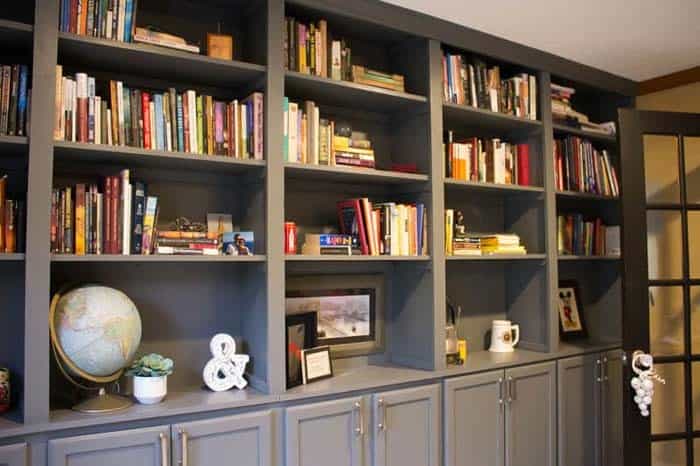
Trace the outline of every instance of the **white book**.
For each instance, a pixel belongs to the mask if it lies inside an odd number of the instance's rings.
[[[128,169],[121,171],[121,198],[122,206],[121,210],[122,216],[122,255],[130,255],[131,220],[131,193],[130,174]]]
[[[65,80],[62,75],[62,65],[57,65],[56,70],[56,87],[55,91],[56,99],[56,111],[54,127],[54,140],[64,140],[64,119],[65,115],[63,109],[64,94],[63,87]]]
[[[320,112],[319,107],[314,105],[313,125],[312,129],[313,129],[312,135],[314,143],[313,148],[314,148],[313,157],[313,164],[319,164],[320,160]]]
[[[105,38],[110,39],[112,38],[113,15],[113,14],[112,10],[108,10],[106,14],[106,25]]]
[[[71,120],[72,124],[71,133],[71,141],[76,143],[77,139],[76,135],[77,129],[77,90],[76,81],[72,80],[70,81],[71,111]]]
[[[529,86],[530,110],[530,119],[535,120],[537,119],[537,81],[535,75],[529,75],[529,81],[530,85]]]
[[[124,41],[125,21],[125,8],[126,0],[119,0],[118,24],[117,37],[117,41]]]
[[[298,130],[297,126],[298,120],[298,104],[290,101],[289,106],[289,133],[288,156],[288,162],[298,162],[298,137],[297,139]]]
[[[336,40],[332,42],[331,49],[331,78],[335,80],[342,80],[341,72],[342,68],[341,61],[342,60],[341,55],[341,42]]]
[[[621,253],[620,226],[607,226],[605,229],[605,256],[619,256]]]
[[[199,153],[199,150],[197,142],[198,140],[197,128],[197,124],[196,103],[197,103],[196,94],[194,90],[187,90],[188,109],[190,144],[190,148],[192,153]]]
[[[106,125],[108,129],[106,136],[106,143],[109,145],[113,145],[113,138],[111,129],[112,127],[112,113],[111,109],[107,109],[106,114]]]
[[[493,153],[494,161],[494,178],[493,182],[502,184],[505,183],[506,167],[506,163],[505,144],[501,141],[497,139],[494,139],[494,155]]]

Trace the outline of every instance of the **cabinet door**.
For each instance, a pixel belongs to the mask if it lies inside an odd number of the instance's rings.
[[[444,410],[443,414],[445,457],[445,466],[503,466],[505,461],[504,442],[504,401],[502,397],[503,380],[504,374],[502,370],[488,373],[449,379],[444,382]]]
[[[558,450],[559,466],[592,466],[600,464],[601,448],[599,439],[601,418],[600,407],[600,392],[602,363],[600,355],[594,354],[559,360],[557,373],[558,383]]]
[[[623,377],[622,350],[616,350],[603,353],[603,381],[601,385],[602,401],[602,462],[604,466],[620,466],[624,464],[623,451],[623,386],[624,388]]]
[[[551,362],[506,370],[506,376],[508,388],[506,415],[506,466],[554,466],[556,454],[556,362]]]
[[[254,413],[218,418],[172,425],[172,433],[173,455],[179,465],[186,466],[216,465],[221,466],[271,466],[272,436],[272,411]]]
[[[362,397],[353,397],[344,399],[292,407],[285,409],[285,448],[286,466],[362,466],[364,463],[366,428]]]
[[[438,384],[428,386],[374,394],[373,400],[374,466],[438,466],[439,457],[440,393]]]
[[[154,427],[64,438],[49,441],[48,452],[49,466],[168,466],[170,462],[170,451],[169,440],[170,430],[168,426]]]
[[[15,445],[0,446],[0,466],[27,466],[27,444],[13,444]]]

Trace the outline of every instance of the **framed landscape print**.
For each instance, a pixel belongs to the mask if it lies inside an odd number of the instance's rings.
[[[583,309],[578,287],[578,284],[574,281],[560,281],[558,292],[558,310],[560,326],[560,333],[562,340],[572,339],[586,337],[587,333],[583,313]]]

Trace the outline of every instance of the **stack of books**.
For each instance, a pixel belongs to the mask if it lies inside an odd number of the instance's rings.
[[[25,65],[0,65],[0,135],[21,136],[26,136],[28,133],[29,112],[31,97],[31,91],[28,87],[28,67]]]
[[[555,140],[554,160],[555,178],[555,185],[559,191],[574,191],[614,197],[619,196],[619,186],[615,166],[611,162],[611,157],[606,150],[599,151],[587,140],[572,136],[564,139]]]
[[[369,69],[365,67],[357,65],[352,65],[352,81],[356,83],[382,88],[398,92],[405,92],[405,81],[403,75],[393,74],[389,74],[374,70]]]
[[[161,92],[129,88],[120,81],[109,81],[109,99],[96,95],[96,80],[84,73],[78,73],[73,77],[62,77],[62,68],[59,64],[57,68],[55,129],[54,138],[62,141],[128,146],[147,149],[227,156],[239,159],[263,160],[263,136],[264,130],[263,93],[255,92],[242,101],[223,102],[214,100],[211,96],[199,95],[193,89],[180,93],[174,88]]]
[[[221,255],[221,246],[220,237],[216,233],[202,232],[193,232],[173,230],[157,231],[156,249],[156,253],[160,255]]]
[[[591,122],[588,116],[573,109],[571,102],[571,98],[576,92],[574,88],[559,85],[551,83],[551,92],[552,114],[553,122],[580,129],[587,132],[608,135],[614,135],[616,132],[615,122],[595,123]]]
[[[134,33],[136,8],[137,0],[60,0],[59,31],[82,35],[126,42],[131,42]]]
[[[0,179],[0,253],[10,253],[23,252],[24,239],[25,217],[24,201],[8,199],[7,190],[7,175],[3,175]]]
[[[403,204],[391,202],[373,204],[368,198],[357,198],[338,202],[337,209],[341,233],[358,237],[359,252],[364,255],[381,255],[410,256],[427,255],[427,211],[424,204],[420,203],[412,204]]]
[[[305,241],[302,247],[302,254],[307,255],[357,255],[362,254],[359,242],[359,237],[347,234],[311,234],[307,233],[305,236]]]
[[[469,106],[533,120],[537,120],[537,81],[535,76],[526,73],[522,73],[506,79],[502,79],[499,66],[494,66],[489,68],[485,62],[478,58],[444,52],[442,59],[443,89],[443,101],[457,104]]]
[[[620,226],[606,226],[600,218],[587,219],[581,214],[572,214],[557,216],[558,250],[559,255],[598,256],[615,256],[620,254]]]
[[[199,54],[200,50],[199,46],[187,44],[184,38],[174,35],[146,28],[136,27],[134,32],[133,39],[134,42],[165,47],[188,52]]]
[[[355,132],[348,128],[344,128],[344,135],[336,135],[336,126],[334,121],[321,117],[319,109],[313,101],[307,101],[302,104],[292,102],[286,97],[283,104],[284,124],[283,152],[285,161],[305,164],[334,166],[339,165],[356,167],[375,168],[375,157],[371,142],[365,133]]]
[[[526,248],[520,244],[520,239],[518,235],[514,234],[487,234],[478,236],[480,240],[482,253],[485,255],[497,255],[501,254],[506,255],[523,255],[527,254]]]
[[[452,209],[445,209],[445,254],[448,256],[471,256],[494,255],[523,255],[527,254],[526,248],[520,243],[520,239],[518,235],[501,233],[497,234],[468,232],[464,220],[464,216],[461,211]]]
[[[454,142],[451,130],[448,134],[448,142],[444,145],[445,155],[445,174],[447,178],[465,181],[526,185],[530,185],[529,148],[528,144],[513,144],[494,139],[467,138],[461,142]]]

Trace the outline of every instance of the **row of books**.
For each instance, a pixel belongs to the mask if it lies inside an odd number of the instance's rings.
[[[25,136],[28,134],[27,127],[28,127],[31,95],[31,89],[28,89],[29,75],[28,65],[16,64],[14,65],[0,65],[0,135]]]
[[[0,253],[12,253],[23,252],[24,233],[25,223],[25,216],[24,201],[8,199],[7,188],[7,175],[3,175],[0,179]]]
[[[285,161],[307,164],[333,166],[338,165],[369,168],[375,168],[375,158],[371,143],[365,133],[353,132],[348,126],[337,130],[334,121],[321,117],[319,109],[313,101],[307,101],[302,104],[292,102],[285,97],[283,106],[284,124],[283,152]]]
[[[58,0],[60,4],[59,31],[131,43],[135,27],[135,18],[137,7],[137,0]]]
[[[474,107],[533,120],[537,120],[537,81],[535,76],[526,73],[522,73],[506,79],[502,79],[499,66],[489,67],[484,61],[479,58],[445,52],[442,58],[443,98],[447,102]]]
[[[555,185],[559,191],[574,191],[615,197],[619,195],[619,185],[615,167],[608,152],[604,150],[600,151],[595,148],[590,141],[574,136],[570,136],[564,139],[555,139],[554,150],[554,161]]]
[[[512,144],[496,139],[467,138],[461,142],[455,142],[451,130],[444,146],[445,158],[445,177],[465,181],[526,185],[530,185],[529,144]]]
[[[179,93],[174,87],[162,92],[129,88],[120,81],[109,81],[109,98],[97,96],[95,79],[84,73],[77,73],[74,77],[63,76],[60,64],[57,68],[56,95],[55,140],[124,146],[165,151],[174,151],[210,155],[218,155],[244,159],[262,160],[264,151],[263,142],[264,135],[263,94],[256,92],[241,101],[236,100],[229,102],[218,101],[207,95],[198,95],[193,89]]]
[[[424,204],[420,203],[412,204],[404,204],[391,202],[373,203],[367,198],[356,198],[342,201],[337,204],[338,217],[341,234],[354,236],[358,238],[359,252],[364,255],[378,255],[411,256],[427,255],[427,210]]]
[[[600,218],[587,219],[581,214],[572,214],[570,215],[558,215],[557,220],[557,228],[558,250],[559,255],[596,256],[620,256],[620,226],[606,226]]]
[[[614,135],[616,132],[615,122],[595,123],[590,121],[587,115],[573,109],[571,99],[577,90],[573,88],[551,83],[551,95],[552,115],[554,122],[580,129],[587,132],[608,135]]]

